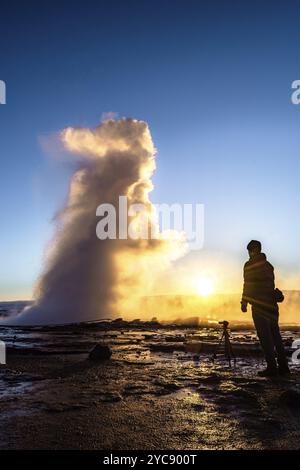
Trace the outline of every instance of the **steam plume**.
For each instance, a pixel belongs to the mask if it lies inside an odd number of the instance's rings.
[[[141,294],[145,295],[157,273],[169,266],[171,261],[185,252],[185,243],[181,236],[175,233],[173,239],[167,239],[160,233],[155,218],[155,211],[148,194],[152,189],[151,178],[155,169],[155,150],[148,127],[145,122],[128,119],[115,120],[111,119],[102,123],[94,129],[84,128],[67,128],[60,135],[66,149],[72,153],[79,155],[79,168],[73,174],[65,207],[59,212],[56,218],[57,227],[55,236],[48,253],[45,269],[36,288],[34,305],[25,310],[14,322],[23,324],[64,323],[98,319],[119,314],[125,315],[136,314],[136,300]],[[130,216],[137,234],[142,223],[154,227],[157,233],[156,239],[99,240],[96,236],[96,226],[99,219],[96,215],[96,208],[102,203],[109,203],[118,208],[119,195],[128,197],[128,204],[143,204],[145,212]]]

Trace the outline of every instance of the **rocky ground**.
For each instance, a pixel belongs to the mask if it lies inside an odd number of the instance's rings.
[[[7,346],[7,365],[0,368],[0,408],[1,416],[0,449],[7,449],[204,449],[298,449],[300,440],[300,369],[295,364],[292,376],[287,379],[259,379],[256,374],[263,362],[254,332],[247,327],[238,325],[232,333],[233,346],[237,356],[236,366],[230,368],[221,351],[213,364],[212,352],[219,338],[219,329],[206,327],[164,326],[154,323],[108,323],[46,328],[1,328],[0,333]],[[112,350],[112,359],[100,362],[88,360],[89,352],[98,343],[109,345]],[[299,334],[295,329],[288,329],[283,332],[287,349]]]

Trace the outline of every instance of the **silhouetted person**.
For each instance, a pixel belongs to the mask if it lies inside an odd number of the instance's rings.
[[[263,350],[267,364],[267,368],[257,373],[261,376],[272,376],[289,374],[289,370],[278,322],[279,318],[279,309],[277,303],[275,288],[274,267],[266,260],[266,255],[261,252],[261,243],[253,239],[247,246],[249,254],[249,259],[244,266],[244,285],[241,303],[241,310],[246,313],[248,302],[252,307],[252,313],[253,319],[261,346]],[[275,349],[277,354],[277,364],[276,361]]]

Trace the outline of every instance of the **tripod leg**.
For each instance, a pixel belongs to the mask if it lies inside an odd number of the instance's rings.
[[[219,341],[219,344],[218,342],[213,353],[213,362],[216,358],[216,355],[219,348],[222,342],[224,336],[224,332],[223,332]]]
[[[225,337],[225,355],[227,358],[229,363],[229,367],[231,367],[232,351],[229,335],[227,331],[226,330]]]
[[[233,359],[234,363],[234,367],[236,364],[236,358],[234,353],[233,350],[229,335],[228,333],[227,333],[225,341],[226,341],[226,347],[227,355],[229,362],[230,368],[231,366],[231,359]]]

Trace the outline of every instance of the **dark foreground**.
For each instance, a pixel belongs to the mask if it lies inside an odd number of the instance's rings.
[[[230,369],[221,354],[213,365],[211,351],[220,334],[215,329],[166,327],[146,324],[128,325],[98,324],[51,328],[19,329],[1,328],[1,338],[8,343],[7,365],[0,368],[0,410],[1,414],[0,449],[134,449],[300,449],[300,366],[294,366],[291,378],[270,380],[256,377],[257,369],[263,365],[254,332],[241,327],[233,333],[234,346],[238,356],[236,368]],[[88,351],[100,341],[109,343],[113,351],[112,359],[99,363],[88,360]],[[291,330],[284,333],[287,348],[299,334]]]

